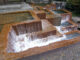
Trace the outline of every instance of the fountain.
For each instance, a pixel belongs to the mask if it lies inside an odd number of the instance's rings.
[[[47,9],[45,9],[41,7],[37,7],[36,6],[37,10],[34,11],[39,18],[42,19],[47,20],[52,24],[55,26],[59,26],[61,23],[61,16],[53,13],[53,12]],[[38,8],[39,8],[40,9],[38,9]]]
[[[67,21],[72,20],[72,13],[64,9],[55,9],[57,10],[52,10],[52,12],[56,14],[61,16],[62,18],[61,17],[62,22],[66,22]]]
[[[66,2],[60,1],[53,1],[52,3],[56,5],[56,9],[64,9],[66,5]]]
[[[35,10],[31,11],[18,12],[6,13],[6,14],[4,13],[0,14],[1,15],[0,18],[4,21],[1,21],[0,26],[1,26],[0,28],[2,28],[3,25],[3,28],[0,35],[1,41],[0,39],[1,43],[0,41],[1,52],[0,53],[6,57],[4,58],[8,60],[10,59],[14,59],[12,60],[18,59],[20,58],[29,56],[42,53],[50,50],[54,50],[54,49],[62,47],[67,46],[80,41],[80,32],[75,28],[76,26],[69,21],[71,20],[69,20],[71,16],[68,14],[62,12],[62,14],[54,14],[49,10],[45,9],[47,10],[43,9],[41,12],[38,8],[37,12],[36,10],[34,11]],[[63,19],[61,21],[61,17],[62,15]],[[70,30],[68,29],[69,27],[70,29]],[[66,28],[61,28],[64,27]]]
[[[44,23],[44,21],[40,22],[42,21],[38,21],[29,23],[23,23],[15,25],[12,26],[12,28],[8,34],[8,39],[7,52],[10,53],[15,53],[24,51],[37,46],[42,46],[47,45],[51,43],[52,42],[47,42],[46,41],[50,41],[49,40],[50,37],[48,36],[53,36],[51,38],[55,39],[53,38],[57,37],[58,39],[58,36],[56,36],[56,29],[52,28],[53,29],[47,29],[47,28],[51,28],[46,26],[45,27],[45,23],[47,23],[46,19]],[[47,30],[45,30],[46,28]],[[45,45],[45,41],[46,43]]]

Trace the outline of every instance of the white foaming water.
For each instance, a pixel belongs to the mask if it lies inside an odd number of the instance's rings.
[[[40,39],[30,40],[28,36],[27,38],[25,33],[24,35],[21,35],[17,36],[17,37],[16,41],[15,39],[13,43],[13,40],[11,43],[13,44],[13,48],[12,46],[13,52],[12,50],[8,50],[9,54],[10,52],[15,53],[16,53],[28,50],[28,49],[36,47],[46,46],[52,43],[63,40],[67,37],[64,35],[62,36],[64,37],[53,36],[55,35],[49,36],[45,38]]]
[[[58,31],[62,34],[69,32],[68,30],[64,30],[64,31],[61,30],[61,26],[55,26]]]

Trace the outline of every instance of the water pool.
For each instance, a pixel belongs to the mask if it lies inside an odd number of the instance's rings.
[[[2,28],[5,24],[9,24],[12,23],[25,21],[29,20],[33,20],[34,19],[31,14],[32,13],[26,12],[21,12],[23,13],[19,12],[21,13],[14,13],[10,14],[12,13],[6,14],[0,14],[0,33],[2,29]]]
[[[69,22],[65,22],[60,25],[63,27],[64,27],[72,25],[72,24],[69,23]]]
[[[66,40],[67,40],[75,38],[80,36],[80,33],[72,33],[74,34],[69,34],[65,36],[67,37]]]
[[[42,10],[46,12],[46,14],[51,14],[48,10],[44,9]]]
[[[51,10],[55,13],[61,14],[66,13],[68,13],[62,10]]]
[[[5,24],[17,22],[25,21],[29,20],[33,20],[34,19],[31,14],[32,13],[26,12],[21,12],[19,13],[14,13],[10,14],[12,13],[6,14],[1,14],[0,17],[0,24]]]

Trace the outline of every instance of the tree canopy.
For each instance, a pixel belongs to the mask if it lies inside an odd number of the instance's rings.
[[[80,5],[80,0],[67,0],[67,2],[72,4],[75,5]]]

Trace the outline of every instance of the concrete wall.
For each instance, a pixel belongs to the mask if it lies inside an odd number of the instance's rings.
[[[61,17],[56,17],[54,18],[47,18],[48,21],[55,26],[60,26],[61,22]]]
[[[14,26],[13,27],[13,28],[15,31],[17,35],[29,33],[41,31],[42,30],[41,21],[38,21],[34,22],[21,24]]]
[[[0,5],[3,4],[4,4],[4,0],[0,0]]]

